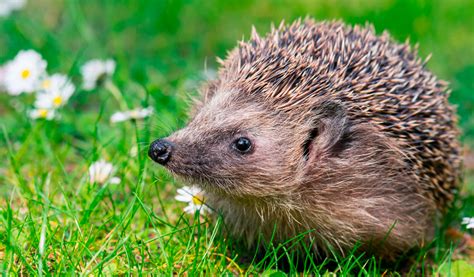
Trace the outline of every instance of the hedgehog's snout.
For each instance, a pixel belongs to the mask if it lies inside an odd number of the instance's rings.
[[[151,143],[148,153],[149,157],[154,161],[162,165],[166,165],[168,162],[170,160],[173,148],[173,144],[169,141],[165,139],[157,139]]]

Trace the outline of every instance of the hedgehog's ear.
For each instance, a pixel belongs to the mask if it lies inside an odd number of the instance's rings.
[[[303,149],[305,160],[310,162],[316,159],[322,155],[335,153],[340,150],[344,139],[347,135],[349,127],[349,124],[345,108],[343,106],[339,101],[327,100],[317,105],[317,107],[311,111],[311,129],[309,130],[307,139],[304,144]]]

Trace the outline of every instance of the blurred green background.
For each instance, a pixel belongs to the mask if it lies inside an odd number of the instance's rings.
[[[412,44],[419,43],[421,57],[434,54],[428,66],[440,77],[450,82],[453,90],[452,102],[458,105],[465,137],[474,139],[474,97],[473,89],[474,71],[474,0],[433,1],[421,0],[396,1],[392,0],[338,1],[281,0],[269,1],[218,1],[214,0],[200,1],[183,0],[139,1],[130,0],[108,1],[104,0],[82,1],[37,0],[29,2],[25,10],[15,13],[0,24],[0,63],[12,58],[20,49],[37,49],[49,63],[48,70],[71,71],[72,76],[79,75],[75,62],[95,57],[114,57],[118,64],[118,81],[124,83],[132,80],[146,87],[161,106],[174,112],[180,104],[160,96],[173,94],[177,83],[204,69],[206,63],[208,68],[216,68],[215,56],[223,57],[241,38],[248,38],[251,26],[255,25],[260,34],[269,31],[271,21],[277,24],[282,20],[288,21],[308,15],[320,20],[329,19],[341,19],[351,24],[373,23],[378,33],[387,29],[399,42],[409,39]]]

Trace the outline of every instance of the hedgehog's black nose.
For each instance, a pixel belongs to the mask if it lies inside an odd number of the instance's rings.
[[[156,162],[162,165],[165,165],[169,160],[171,156],[172,148],[172,143],[164,139],[158,139],[151,143],[148,153],[149,157]]]

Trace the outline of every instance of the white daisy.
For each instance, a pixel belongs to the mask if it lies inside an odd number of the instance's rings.
[[[53,109],[40,108],[36,108],[31,110],[28,112],[29,117],[33,119],[42,119],[51,120],[55,118],[56,116],[56,111]]]
[[[115,61],[110,59],[106,60],[101,60],[96,59],[86,62],[81,68],[81,73],[83,77],[83,84],[82,86],[84,90],[91,90],[97,87],[98,84],[106,78],[110,76],[114,73],[116,66]]]
[[[462,225],[466,225],[466,228],[469,229],[474,229],[474,217],[464,217],[462,221]]]
[[[94,183],[103,184],[107,182],[111,183],[112,184],[116,184],[120,183],[121,179],[115,176],[112,176],[115,170],[114,166],[110,163],[107,162],[103,160],[99,160],[90,165],[89,170],[90,183]]]
[[[55,74],[41,80],[40,85],[40,91],[37,96],[35,103],[35,108],[44,108],[49,109],[54,108],[58,108],[64,105],[69,99],[74,92],[75,87],[69,79],[65,75],[59,74]]]
[[[26,3],[26,0],[0,0],[0,17],[5,17],[15,10],[18,10],[24,7]]]
[[[146,107],[148,108],[135,109],[127,111],[121,112],[117,112],[112,115],[110,119],[112,123],[122,122],[124,121],[134,119],[132,120],[141,119],[148,117],[152,114],[153,114],[153,108],[151,107]]]
[[[40,78],[45,74],[47,64],[38,53],[33,50],[27,50],[25,51],[20,51],[13,60],[7,63],[4,74],[3,81],[7,92],[12,95],[18,95],[22,93],[31,93],[35,91]]]
[[[178,201],[188,203],[188,207],[187,205],[184,209],[184,213],[185,212],[189,214],[194,214],[199,209],[201,214],[209,213],[212,211],[205,204],[205,199],[202,190],[195,186],[189,187],[190,186],[185,186],[177,190],[177,194],[174,198]]]

